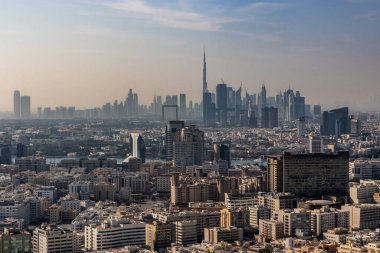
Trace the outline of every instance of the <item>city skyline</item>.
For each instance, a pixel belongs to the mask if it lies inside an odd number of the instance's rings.
[[[149,104],[155,93],[161,95],[186,93],[189,101],[197,102],[201,100],[203,53],[205,48],[207,56],[207,86],[213,91],[221,79],[236,90],[242,81],[249,93],[258,93],[263,82],[268,89],[268,94],[275,95],[278,91],[288,89],[301,90],[311,104],[320,104],[332,107],[347,106],[354,109],[376,110],[380,104],[379,74],[377,70],[379,64],[380,40],[377,26],[379,18],[379,1],[300,1],[285,2],[269,1],[247,3],[242,1],[226,2],[175,1],[170,3],[146,1],[45,1],[39,0],[30,5],[23,1],[3,3],[0,13],[2,24],[0,34],[4,39],[0,47],[1,91],[0,111],[12,111],[13,90],[18,90],[24,94],[32,97],[32,112],[39,106],[66,106],[73,105],[80,109],[95,107],[114,100],[124,100],[130,87],[137,93],[142,104]]]

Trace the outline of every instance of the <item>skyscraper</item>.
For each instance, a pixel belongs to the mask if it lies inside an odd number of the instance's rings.
[[[294,95],[295,97],[293,90],[289,89],[284,92],[284,113],[285,113],[284,117],[285,121],[290,122],[294,121],[294,100]]]
[[[169,124],[166,125],[165,136],[165,145],[166,159],[167,161],[171,161],[173,160],[173,156],[174,142],[178,140],[179,140],[182,127],[183,129],[184,127],[184,121],[169,121]]]
[[[227,85],[223,83],[221,84],[217,84],[216,89],[216,106],[218,113],[218,121],[222,124],[220,125],[224,126],[226,125],[227,117]]]
[[[215,118],[216,112],[215,103],[212,102],[212,94],[209,92],[204,92],[203,95],[203,122],[204,126],[208,127],[209,126],[213,126],[215,123]]]
[[[231,157],[230,148],[229,146],[225,144],[221,144],[219,149],[220,159],[228,162],[228,168],[232,167],[231,166]]]
[[[0,144],[0,164],[10,164],[12,163],[11,154],[11,144]]]
[[[20,117],[21,110],[20,105],[21,107],[20,91],[16,90],[14,92],[14,116],[16,117]]]
[[[181,117],[184,118],[186,117],[186,109],[187,111],[186,102],[186,94],[180,94],[180,106],[179,110],[180,108],[179,112]]]
[[[203,86],[202,93],[206,92],[207,88],[206,70],[206,59],[205,52],[204,50],[203,65]]]
[[[133,93],[132,89],[129,89],[129,91],[127,97],[125,101],[126,111],[127,115],[130,115],[138,113],[139,106],[138,103],[138,95],[137,93]]]
[[[241,90],[242,87],[240,85],[240,87],[235,93],[235,122],[238,126],[240,123],[241,111],[242,107]]]
[[[341,134],[345,134],[349,133],[349,124],[348,107],[342,107],[344,108],[340,108],[328,111],[324,111],[323,114],[323,122],[321,126],[321,135],[326,136],[333,135],[337,137],[341,135]]]
[[[178,105],[178,96],[177,95],[173,95],[171,98],[171,101],[172,105]]]
[[[143,140],[141,135],[138,133],[131,133],[130,136],[130,149],[132,153],[132,156],[140,159],[142,163],[145,163],[146,157],[146,148]]]
[[[305,97],[300,96],[299,90],[298,92],[297,90],[296,95],[293,100],[293,114],[294,120],[296,120],[300,118],[305,116]]]
[[[162,96],[157,96],[156,101],[156,113],[160,113],[162,108]]]
[[[261,100],[261,108],[263,108],[267,106],[267,97],[266,88],[264,84],[263,83],[260,96]]]
[[[204,50],[203,65],[203,76],[202,101],[203,111],[202,109],[203,117],[203,122],[204,126],[210,126],[210,116],[209,114],[211,106],[212,101],[211,98],[211,93],[209,93],[207,88],[206,69],[206,59],[205,52]]]
[[[29,118],[31,115],[31,101],[30,96],[21,96],[20,99],[20,114],[22,118]]]
[[[17,143],[17,152],[16,156],[19,157],[23,157],[27,156],[27,146],[25,144],[21,143]]]
[[[261,116],[261,127],[264,128],[271,128],[278,127],[278,109],[273,107],[265,107],[260,111],[262,111]]]
[[[296,119],[297,125],[297,135],[300,137],[305,135],[306,133],[306,124],[305,117],[300,117],[297,121]]]
[[[313,110],[314,117],[320,117],[321,115],[321,106],[319,105],[314,105]]]

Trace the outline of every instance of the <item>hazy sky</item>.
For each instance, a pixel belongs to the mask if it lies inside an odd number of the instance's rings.
[[[314,103],[380,108],[380,0],[319,0],[261,1],[235,0],[231,1],[179,0],[164,1],[154,0],[0,0],[0,110],[12,110],[13,90],[18,89],[23,93],[31,96],[33,111],[38,106],[74,105],[79,108],[98,106],[108,101],[124,99],[130,87],[138,93],[140,101],[146,103],[151,101],[154,94],[160,95],[186,93],[197,102],[201,98],[203,48],[206,48],[209,89],[213,90],[221,78],[232,87],[239,87],[240,83],[251,93],[259,91],[262,83],[266,84],[269,95],[274,95],[281,89],[291,87],[306,96],[306,103]]]

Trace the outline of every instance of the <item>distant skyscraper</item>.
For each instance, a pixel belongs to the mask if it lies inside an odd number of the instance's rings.
[[[31,115],[31,101],[30,96],[21,96],[20,99],[20,106],[21,104],[20,110],[20,114],[22,118],[29,118]]]
[[[173,156],[174,142],[178,140],[179,140],[182,127],[183,129],[184,127],[184,121],[171,121],[166,125],[165,136],[165,143],[166,159],[167,161],[171,161],[173,160]]]
[[[235,96],[235,92],[232,87],[227,87],[227,108],[230,109],[235,109],[235,101],[236,97]]]
[[[11,144],[0,144],[0,164],[10,164],[12,163],[11,154]]]
[[[242,124],[241,123],[240,121],[242,105],[241,92],[241,87],[242,89],[241,85],[240,87],[235,93],[235,123],[238,125]]]
[[[361,131],[361,121],[359,119],[355,118],[352,115],[350,118],[350,133],[357,136],[360,135]]]
[[[186,99],[186,94],[180,94],[180,106],[179,110],[180,108],[179,112],[181,117],[184,118],[186,117],[186,112],[187,108],[186,104],[187,106]]]
[[[129,115],[133,113],[133,94],[132,89],[129,89],[129,90],[126,101],[127,113]]]
[[[263,108],[267,106],[267,94],[265,85],[263,83],[260,96],[261,102],[261,108]]]
[[[284,105],[285,121],[290,122],[294,121],[294,100],[295,95],[294,94],[293,90],[289,89],[284,92]]]
[[[204,92],[203,95],[203,123],[206,127],[215,125],[215,118],[216,112],[215,103],[212,102],[212,98],[211,95],[213,95],[209,92]]]
[[[321,106],[319,105],[314,105],[313,110],[314,117],[320,117],[321,115]]]
[[[40,119],[42,116],[42,107],[38,107],[37,110],[37,114]]]
[[[134,114],[138,113],[139,109],[138,99],[138,95],[139,94],[135,93],[133,95],[133,113],[136,113]]]
[[[172,105],[178,105],[178,96],[177,95],[173,95],[171,98]]]
[[[156,101],[156,113],[161,113],[162,105],[162,98],[161,96],[157,96]]]
[[[264,107],[263,109],[262,107],[261,120],[261,127],[264,128],[271,128],[278,127],[278,109],[273,107]]]
[[[132,153],[132,156],[140,159],[142,163],[145,163],[146,155],[146,148],[143,140],[141,135],[138,133],[131,133],[130,136],[130,149]]]
[[[203,65],[203,88],[202,93],[206,92],[207,90],[207,86],[206,71],[206,59],[205,52],[204,50]]]
[[[300,96],[300,94],[297,90],[296,95],[293,100],[293,114],[294,120],[296,120],[300,118],[305,116],[305,97]]]
[[[14,116],[16,117],[20,117],[21,113],[21,107],[20,109],[21,104],[20,91],[16,90],[14,92],[14,100],[13,98],[14,106]]]
[[[224,126],[226,125],[227,117],[227,85],[223,83],[221,84],[217,84],[216,89],[216,106],[218,113],[218,121],[222,124],[220,125]]]
[[[219,153],[220,155],[220,159],[228,162],[228,166],[230,169],[231,165],[231,155],[229,146],[225,144],[221,144],[220,146]]]
[[[258,122],[257,117],[254,110],[253,106],[252,101],[249,101],[248,106],[247,114],[248,118],[248,126],[252,128],[257,128],[258,126]],[[257,107],[256,104],[255,106]]]
[[[132,115],[138,113],[139,108],[138,101],[138,95],[137,93],[133,93],[132,89],[129,89],[129,91],[126,99],[125,102],[126,111],[127,115]]]
[[[203,123],[205,126],[209,126],[209,116],[208,114],[211,102],[211,95],[208,91],[207,87],[206,70],[206,59],[205,52],[204,50],[203,65],[203,76],[202,95],[202,103],[203,111],[202,109],[203,117]],[[207,100],[207,101],[205,100],[206,98]]]
[[[326,136],[333,135],[337,137],[341,135],[341,134],[345,134],[349,133],[349,124],[348,107],[344,107],[342,108],[336,109],[329,111],[324,111],[323,114],[323,122],[321,128],[321,135]]]
[[[305,117],[300,117],[297,121],[297,135],[300,137],[305,136],[306,132],[306,124]]]
[[[26,157],[27,155],[27,147],[26,145],[22,143],[18,143],[17,146],[17,152],[16,156],[19,157]]]

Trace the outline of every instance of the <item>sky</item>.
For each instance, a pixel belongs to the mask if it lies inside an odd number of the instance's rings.
[[[321,104],[327,108],[346,105],[360,109],[380,109],[380,0],[295,0],[291,1],[201,0],[0,0],[0,111],[11,111],[13,107],[13,90],[20,90],[22,95],[30,95],[33,111],[39,106],[63,106],[73,105],[79,108],[88,108],[119,100],[124,100],[130,88],[137,92],[141,103],[150,103],[155,93],[162,96],[186,93],[190,101],[198,102],[201,98],[203,53],[205,49],[207,60],[207,78],[209,90],[214,91],[217,83],[223,82],[237,89],[242,84],[249,94],[259,92],[262,84],[266,85],[268,94],[272,96],[290,87],[305,96],[307,104]]]

